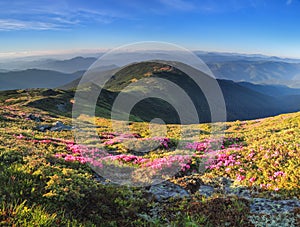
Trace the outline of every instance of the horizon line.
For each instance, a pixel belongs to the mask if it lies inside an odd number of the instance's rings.
[[[0,52],[0,60],[20,59],[25,58],[30,58],[57,57],[64,57],[70,56],[71,58],[78,57],[81,55],[98,54],[105,53],[114,49],[114,48],[82,48],[78,49],[74,49],[54,50],[48,50],[26,51],[20,51],[4,52]],[[196,52],[211,53],[224,54],[239,55],[243,55],[250,56],[254,57],[254,55],[258,55],[262,57],[265,57],[296,60],[300,60],[300,55],[299,57],[293,56],[288,56],[282,55],[282,56],[271,54],[255,52],[230,51],[218,50],[203,50],[196,48],[198,49],[187,49],[194,53]]]

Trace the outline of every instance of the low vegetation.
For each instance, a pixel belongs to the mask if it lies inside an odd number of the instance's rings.
[[[225,133],[221,140],[212,138],[210,132],[213,125],[205,124],[189,126],[190,134],[189,140],[181,141],[181,127],[177,125],[166,125],[167,134],[162,137],[159,133],[162,126],[156,126],[157,135],[150,132],[148,123],[142,122],[131,123],[131,135],[122,135],[114,131],[109,120],[102,118],[96,118],[99,141],[89,139],[84,146],[75,143],[73,131],[39,131],[38,126],[61,121],[67,125],[72,124],[68,114],[63,115],[58,112],[42,110],[28,104],[46,97],[39,90],[1,93],[0,103],[0,204],[0,226],[7,226],[263,226],[256,223],[266,221],[270,216],[251,212],[249,200],[236,195],[228,195],[216,190],[209,198],[199,192],[199,185],[224,179],[231,180],[234,188],[247,188],[258,197],[278,200],[283,199],[300,199],[300,127],[300,113],[285,114],[274,117],[249,121],[238,121],[225,123]],[[160,200],[148,190],[150,186],[141,187],[121,186],[102,178],[93,171],[91,165],[98,168],[112,166],[128,167],[139,170],[146,168],[157,171],[168,166],[176,165],[180,168],[175,176],[165,176],[165,180],[179,186],[189,192],[189,197],[172,197],[165,200]],[[97,155],[104,147],[108,152],[105,157],[88,159],[88,146],[93,145]],[[288,218],[293,219],[294,225],[299,224],[299,209],[295,209]],[[29,118],[30,113],[38,116],[43,122]],[[148,152],[144,152],[144,147],[154,147]],[[58,96],[67,94],[57,91]],[[142,177],[134,180],[146,180]],[[177,147],[180,142],[181,147]],[[97,164],[93,163],[97,159]]]

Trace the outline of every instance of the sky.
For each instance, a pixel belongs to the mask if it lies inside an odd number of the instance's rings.
[[[300,58],[300,0],[167,0],[0,0],[0,57],[11,56],[25,56],[30,55],[62,53],[77,51],[105,50],[135,42],[148,41],[159,41],[173,43],[192,50],[257,54],[262,54],[283,57]]]

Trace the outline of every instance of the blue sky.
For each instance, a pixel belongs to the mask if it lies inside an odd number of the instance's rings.
[[[174,43],[193,50],[217,51],[226,52],[253,53],[300,58],[300,0],[163,0],[118,0],[1,0],[0,5],[0,56],[9,55],[62,52],[66,50],[93,49],[107,49],[134,42],[143,41],[161,41]]]

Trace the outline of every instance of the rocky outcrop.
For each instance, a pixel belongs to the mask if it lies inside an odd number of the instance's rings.
[[[45,124],[46,125],[41,125],[35,128],[39,131],[44,132],[48,130],[51,131],[69,131],[73,129],[73,127],[68,125],[63,124],[61,121],[59,121],[55,122],[55,123],[51,125]]]

